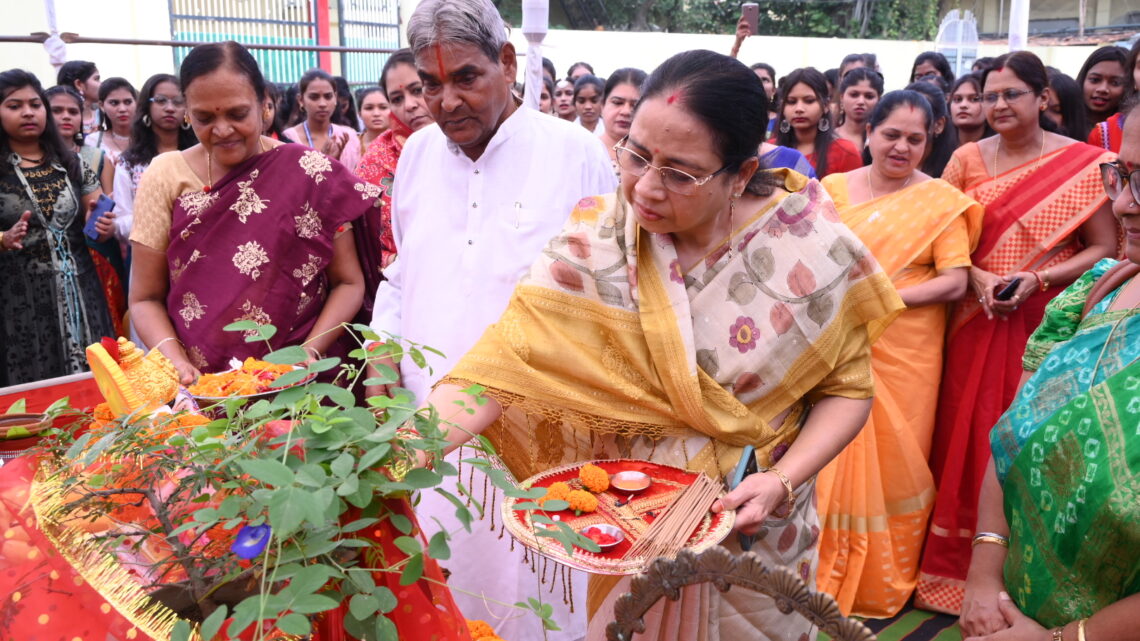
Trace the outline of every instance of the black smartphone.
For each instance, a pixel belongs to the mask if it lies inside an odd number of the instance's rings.
[[[1022,278],[1019,277],[1014,279],[997,293],[994,298],[999,301],[1006,301],[1012,298],[1022,281]]]
[[[84,233],[93,240],[98,240],[99,235],[95,228],[96,221],[105,214],[113,210],[115,206],[115,202],[104,194],[101,194],[84,228]]]
[[[757,35],[758,29],[758,21],[759,7],[758,3],[750,2],[742,3],[742,17],[747,20],[750,31],[752,35]]]

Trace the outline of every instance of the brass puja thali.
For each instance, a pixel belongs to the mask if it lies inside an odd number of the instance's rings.
[[[573,490],[588,490],[578,475],[585,465],[598,466],[609,476],[609,488],[594,495],[597,500],[596,511],[575,513],[573,509],[554,511],[513,509],[519,503],[532,503],[530,499],[506,498],[501,507],[504,523],[508,532],[524,546],[554,561],[575,569],[602,575],[631,575],[640,572],[653,559],[629,553],[638,543],[654,521],[662,516],[688,486],[698,481],[699,474],[679,468],[641,460],[615,459],[586,461],[550,470],[531,477],[520,484],[523,488],[548,488],[556,482],[563,482]],[[616,532],[609,525],[620,531],[617,544],[603,545],[600,552],[594,553],[575,547],[571,555],[557,539],[535,533],[548,526],[532,522],[532,515],[544,515],[561,522],[586,535]],[[685,543],[684,549],[699,552],[718,544],[728,536],[735,522],[735,511],[728,510],[717,514],[705,512]],[[724,496],[723,488],[717,495]]]

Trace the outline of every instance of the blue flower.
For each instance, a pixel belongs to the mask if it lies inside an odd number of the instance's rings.
[[[267,523],[256,526],[245,525],[240,529],[231,546],[230,551],[237,556],[243,559],[252,559],[260,555],[264,550],[269,541],[271,533],[271,528]]]

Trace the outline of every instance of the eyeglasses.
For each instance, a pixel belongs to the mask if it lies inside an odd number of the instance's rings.
[[[728,169],[728,165],[702,178],[695,177],[683,171],[668,167],[659,167],[651,164],[642,156],[623,146],[628,136],[613,147],[617,157],[617,162],[620,169],[638,177],[645,176],[651,168],[657,170],[666,189],[680,195],[692,195],[697,188],[707,183],[713,178]]]
[[[173,105],[175,107],[181,107],[185,106],[185,100],[180,97],[172,98],[165,96],[154,96],[149,99],[149,102],[159,106],[160,107],[165,107],[168,103]]]
[[[999,97],[1003,99],[1007,103],[1011,103],[1026,95],[1034,92],[1027,90],[1008,89],[1001,92],[993,92],[985,93],[981,96],[981,100],[988,105],[993,105],[997,103]]]
[[[1099,165],[1106,194],[1111,201],[1116,200],[1126,188],[1130,187],[1133,201],[1140,202],[1140,168],[1126,173],[1125,169],[1118,163],[1103,163]]]
[[[968,102],[974,104],[981,103],[983,99],[982,96],[976,95],[969,96],[959,95],[953,95],[950,100],[953,104],[960,104],[964,102]]]

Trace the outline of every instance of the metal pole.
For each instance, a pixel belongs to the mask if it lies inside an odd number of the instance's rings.
[[[177,47],[193,47],[210,42],[113,38],[79,36],[73,33],[67,32],[60,35],[62,40],[69,44],[110,44]],[[378,48],[308,45],[286,45],[251,43],[241,43],[248,49],[339,53],[344,52],[375,53],[394,53],[397,49],[391,48]],[[25,36],[14,36],[0,35],[0,42],[44,43],[49,34],[40,32]]]

